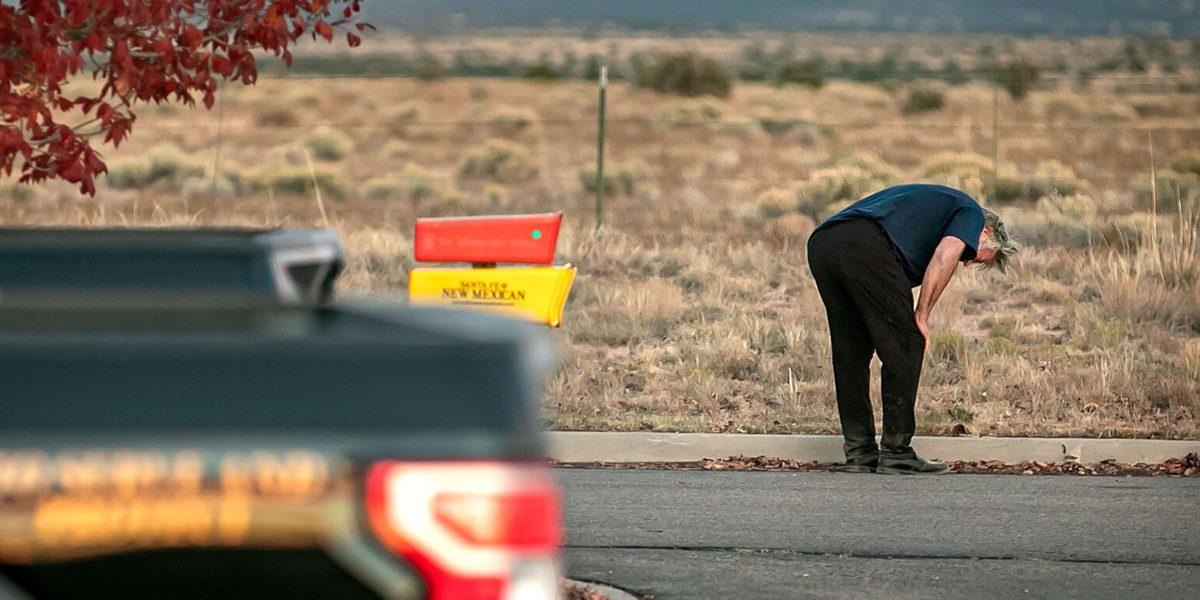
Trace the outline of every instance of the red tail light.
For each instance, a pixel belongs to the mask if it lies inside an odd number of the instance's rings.
[[[373,465],[367,479],[367,509],[372,531],[384,545],[414,565],[426,581],[432,600],[529,598],[558,598],[557,555],[562,533],[561,504],[556,485],[546,468],[540,465],[472,462],[384,462]]]

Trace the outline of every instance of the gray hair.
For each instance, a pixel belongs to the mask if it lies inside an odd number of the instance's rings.
[[[1020,250],[1020,245],[1011,239],[999,215],[995,212],[987,208],[982,208],[985,218],[985,228],[991,233],[983,247],[996,250],[995,257],[985,263],[986,266],[998,269],[1002,272],[1006,272],[1009,260]]]

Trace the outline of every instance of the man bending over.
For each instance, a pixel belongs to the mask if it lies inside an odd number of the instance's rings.
[[[811,236],[808,245],[809,265],[827,312],[838,409],[844,438],[845,471],[901,474],[946,472],[946,464],[921,459],[910,446],[916,428],[914,408],[924,353],[929,347],[928,318],[960,262],[1003,268],[1016,249],[997,214],[982,207],[965,193],[949,187],[929,184],[909,184],[888,188],[866,197],[824,221]],[[883,435],[876,446],[874,419],[869,394],[869,365],[873,354],[878,354],[882,364]],[[911,288],[922,287],[914,310]]]

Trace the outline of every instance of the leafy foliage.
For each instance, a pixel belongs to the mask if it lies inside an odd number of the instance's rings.
[[[654,62],[639,69],[637,76],[637,85],[659,92],[691,97],[709,95],[723,98],[729,96],[732,86],[731,76],[725,66],[716,59],[691,50],[660,55]]]
[[[901,108],[905,114],[911,114],[939,110],[945,105],[945,94],[940,90],[932,87],[921,85],[915,85],[909,89],[906,99]]]
[[[1026,58],[1019,58],[999,64],[996,68],[996,82],[1005,89],[1014,100],[1022,100],[1036,84],[1040,76],[1040,70],[1038,66]]]
[[[824,82],[822,71],[820,65],[812,61],[790,61],[781,66],[776,76],[776,81],[778,85],[793,84],[804,85],[815,89],[823,86]]]
[[[134,108],[137,103],[179,101],[192,107],[198,98],[208,109],[213,106],[219,78],[253,85],[257,77],[255,51],[272,54],[291,64],[291,44],[305,34],[331,41],[336,27],[351,26],[359,32],[370,25],[354,22],[362,0],[141,0],[133,2],[90,0],[24,0],[16,5],[0,3],[0,34],[5,50],[0,55],[0,170],[10,176],[16,168],[23,183],[59,178],[78,185],[82,193],[95,193],[94,177],[107,169],[90,139],[97,136],[117,147],[130,133],[136,118]],[[103,84],[96,94],[72,97],[64,88],[72,77],[89,73]],[[82,122],[71,126],[61,120],[75,111],[82,113]],[[357,34],[350,30],[345,36],[350,47],[361,43]]]

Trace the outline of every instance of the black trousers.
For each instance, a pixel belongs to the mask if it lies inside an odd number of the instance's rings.
[[[876,452],[895,457],[915,456],[910,445],[915,429],[914,406],[922,367],[924,339],[916,325],[911,288],[898,254],[887,235],[877,223],[868,219],[855,219],[834,224],[810,236],[808,247],[809,265],[827,312],[830,334],[837,402],[847,459],[873,458]],[[873,354],[878,354],[882,364],[883,434],[880,441],[881,448],[876,447],[874,420],[869,394],[869,366]]]

